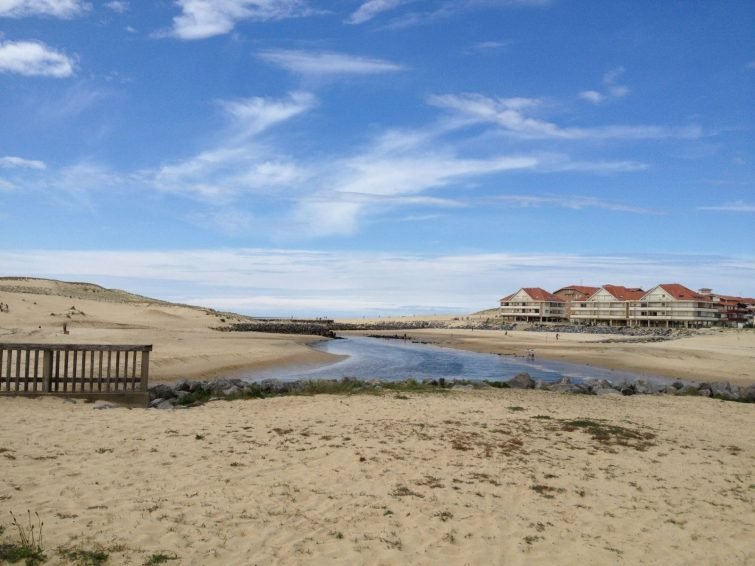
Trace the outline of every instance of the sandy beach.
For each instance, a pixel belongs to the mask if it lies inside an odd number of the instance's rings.
[[[143,564],[153,555],[177,556],[176,564],[674,564],[755,565],[755,451],[753,406],[703,398],[570,396],[537,391],[489,390],[423,394],[287,397],[250,401],[215,402],[190,410],[93,409],[94,405],[50,398],[37,400],[0,398],[0,498],[5,541],[13,539],[7,511],[39,513],[44,522],[45,549],[51,565],[68,563],[57,550],[105,550],[112,564]]]

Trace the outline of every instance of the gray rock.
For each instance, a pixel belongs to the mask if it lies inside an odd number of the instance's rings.
[[[189,391],[179,390],[181,391],[176,391],[176,397],[178,401],[180,401],[191,394]]]
[[[223,396],[230,396],[238,394],[241,391],[239,387],[235,385],[231,385],[233,386],[227,388],[222,391]]]
[[[165,384],[157,384],[150,387],[149,388],[150,399],[167,399],[176,397],[176,393],[173,387],[169,385]]]
[[[190,383],[187,379],[183,379],[174,383],[173,386],[174,391],[178,392],[179,391],[190,391]]]
[[[681,388],[676,390],[676,395],[687,396],[695,396],[699,395],[699,388],[695,385],[689,384],[684,386]]]
[[[116,407],[118,406],[111,403],[102,401],[98,401],[93,404],[93,409],[98,410],[102,410],[111,409],[118,408]]]
[[[507,382],[509,387],[513,388],[524,389],[534,389],[536,384],[529,374],[524,372],[518,374],[513,378]]]
[[[230,380],[226,379],[218,379],[217,381],[211,382],[207,385],[206,390],[210,392],[215,394],[219,394],[228,389],[234,385]]]
[[[740,400],[746,402],[751,403],[755,403],[755,384],[740,389]]]
[[[161,398],[157,398],[150,401],[150,407],[154,408],[155,407],[167,399]]]
[[[567,376],[562,376],[556,383],[560,385],[567,385],[572,383],[571,379]]]
[[[710,385],[710,389],[713,397],[726,400],[739,400],[740,396],[739,391],[739,387],[726,382],[712,382]]]
[[[153,408],[161,410],[169,410],[174,408],[173,404],[168,400],[163,400],[158,404],[153,407]]]

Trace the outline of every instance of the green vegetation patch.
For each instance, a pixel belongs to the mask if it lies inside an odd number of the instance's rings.
[[[613,446],[615,445],[629,447],[642,451],[655,444],[653,441],[656,437],[654,433],[647,431],[635,430],[620,426],[609,424],[601,420],[583,419],[565,420],[559,421],[561,430],[571,432],[579,430],[590,435],[592,439],[605,446]]]

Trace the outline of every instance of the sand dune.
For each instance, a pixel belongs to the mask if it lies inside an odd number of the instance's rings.
[[[240,321],[244,317],[203,308],[172,304],[116,290],[109,290],[89,284],[42,280],[0,278],[0,302],[9,305],[9,312],[0,312],[0,340],[7,342],[70,343],[99,343],[152,344],[151,381],[168,381],[183,378],[215,377],[242,370],[284,363],[316,363],[331,360],[329,355],[308,348],[307,344],[317,341],[316,337],[251,333],[221,333],[212,329],[229,322]],[[70,334],[63,334],[64,324]]]
[[[753,406],[701,398],[568,396],[536,391],[493,390],[417,395],[288,397],[254,401],[215,402],[196,409],[171,411],[112,409],[95,412],[93,405],[52,399],[0,399],[0,498],[3,510],[38,512],[45,522],[45,543],[50,564],[66,564],[56,548],[108,549],[112,564],[143,564],[153,553],[176,554],[179,564],[575,564],[755,565],[755,447]],[[587,418],[598,428],[570,427],[574,420]],[[8,528],[7,511],[0,522]],[[13,539],[8,529],[2,540]]]

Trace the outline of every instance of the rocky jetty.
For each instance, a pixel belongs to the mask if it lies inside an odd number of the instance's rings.
[[[315,322],[285,321],[259,321],[257,322],[251,322],[237,323],[222,327],[216,328],[216,330],[230,332],[260,332],[282,334],[293,334],[321,336],[331,338],[337,338],[332,329],[332,325],[327,323]]]
[[[449,380],[442,378],[419,381],[412,379],[395,382],[349,378],[326,380],[306,380],[285,381],[269,379],[258,382],[249,382],[239,379],[221,379],[209,381],[181,380],[171,384],[157,384],[149,387],[150,407],[160,409],[187,408],[200,405],[208,401],[274,397],[284,395],[309,395],[321,393],[354,393],[383,390],[392,391],[431,391],[437,389],[481,389],[492,388],[536,389],[562,393],[593,395],[652,395],[701,396],[730,401],[755,403],[755,384],[742,387],[726,382],[685,383],[678,381],[668,384],[639,379],[635,381],[615,383],[604,380],[591,380],[574,382],[566,376],[555,382],[536,381],[525,371],[506,381],[472,381],[459,379]]]

